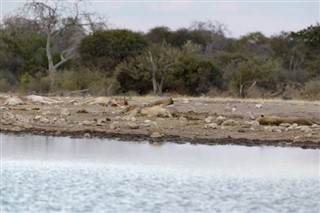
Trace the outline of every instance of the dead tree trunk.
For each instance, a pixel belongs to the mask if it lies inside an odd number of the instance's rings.
[[[53,60],[52,56],[50,43],[51,39],[51,33],[49,29],[48,28],[47,36],[46,49],[46,53],[48,61],[48,73],[50,80],[50,90],[52,90],[54,86],[54,82],[56,71]]]
[[[152,78],[153,90],[154,95],[156,95],[158,92],[158,85],[156,77],[157,68],[153,60],[153,59],[152,55],[150,51],[148,51],[149,56],[149,60],[151,67],[152,74]]]
[[[242,98],[245,98],[245,85],[252,82],[253,81],[246,81],[240,84],[239,92],[239,96]],[[258,81],[254,81],[251,85],[247,91],[249,91],[257,82]]]

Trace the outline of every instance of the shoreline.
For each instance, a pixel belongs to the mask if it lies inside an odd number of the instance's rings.
[[[306,149],[320,149],[320,144],[313,141],[297,141],[286,139],[265,140],[242,138],[234,138],[230,137],[226,138],[212,138],[208,139],[200,138],[191,138],[183,137],[175,135],[166,135],[160,138],[152,138],[147,135],[141,134],[134,134],[112,133],[107,133],[96,131],[91,131],[83,130],[72,132],[67,131],[58,133],[58,135],[56,131],[46,131],[39,129],[17,131],[13,130],[3,130],[1,129],[0,133],[11,135],[9,134],[18,135],[26,135],[47,136],[58,137],[83,138],[111,139],[116,140],[122,141],[137,142],[146,142],[160,144],[165,143],[169,143],[184,144],[188,143],[192,145],[207,145],[211,146],[218,145],[235,145],[251,147],[269,146],[278,147],[290,147]]]
[[[162,98],[149,96],[145,97],[126,97],[127,105],[116,105],[124,99],[117,99],[110,97],[61,97],[47,98],[41,103],[26,101],[22,104],[16,105],[9,105],[1,104],[0,133],[27,134],[76,137],[80,138],[87,137],[108,138],[132,141],[148,141],[152,143],[170,142],[212,145],[234,145],[257,146],[296,147],[311,149],[320,149],[320,102],[294,101],[266,100],[245,100],[202,97],[173,97],[173,104],[175,116],[163,116],[138,113],[134,114],[125,111],[127,106],[137,106],[158,102]],[[306,117],[319,122],[314,125],[308,126],[288,124],[276,126],[260,125],[256,120],[261,114],[266,115],[286,117]]]

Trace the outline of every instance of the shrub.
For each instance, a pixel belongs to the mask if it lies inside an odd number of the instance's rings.
[[[26,73],[20,77],[20,89],[23,93],[28,92],[34,92],[41,93],[45,93],[50,91],[50,79],[46,76],[43,77],[42,75],[31,76],[30,74]]]
[[[56,78],[56,85],[57,89],[67,91],[86,89],[90,89],[90,93],[96,95],[112,95],[116,93],[120,89],[120,85],[118,81],[113,77],[107,78],[105,74],[101,72],[97,71],[93,71],[88,69],[81,69],[77,70],[73,69],[74,70],[66,70],[62,72],[57,73]]]
[[[6,70],[1,70],[0,73],[0,92],[5,92],[14,91],[16,88],[18,82],[17,81],[16,77],[10,72]]]
[[[314,79],[316,80],[311,80],[306,83],[304,93],[306,98],[308,98],[310,100],[320,100],[320,80],[318,79]]]

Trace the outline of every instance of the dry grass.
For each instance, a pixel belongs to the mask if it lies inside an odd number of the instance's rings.
[[[264,99],[260,98],[252,99],[245,99],[235,98],[227,97],[229,98],[221,97],[207,97],[203,96],[199,97],[181,96],[176,96],[172,99],[179,101],[188,100],[198,102],[196,101],[203,102],[217,102],[224,103],[228,102],[233,103],[278,103],[299,104],[310,104],[319,105],[320,107],[320,101],[299,100],[293,100],[273,99]],[[149,96],[134,96],[130,97],[131,100],[135,100],[141,102],[148,102],[160,99],[163,97],[152,96],[148,95]]]
[[[175,96],[172,98],[176,101],[182,101],[186,100],[194,102],[201,102],[214,103],[212,102],[221,103],[276,103],[297,104],[308,104],[319,105],[320,107],[320,100],[311,101],[309,100],[285,100],[277,98],[272,99],[254,98],[242,99],[238,98],[226,97],[212,97],[202,96],[198,97],[184,96],[180,95],[182,96]],[[154,96],[150,95],[145,95],[147,96],[131,96],[127,97],[129,101],[138,102],[142,103],[143,102],[149,102],[153,101],[158,100],[165,97]],[[2,99],[2,101],[10,95],[14,95],[21,96],[20,94],[14,94],[0,93],[0,102]],[[83,97],[64,97],[61,99],[69,99],[67,98],[76,99],[91,99],[92,97],[83,98]]]

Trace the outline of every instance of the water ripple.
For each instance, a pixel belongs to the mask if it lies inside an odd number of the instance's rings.
[[[247,177],[221,176],[210,173],[206,175],[185,171],[134,166],[81,163],[26,161],[3,160],[2,164],[1,205],[1,212],[51,212],[55,211],[64,212],[199,212],[311,212],[319,212],[320,183],[318,178],[303,178]]]

